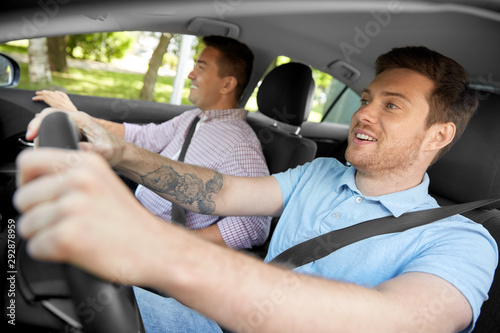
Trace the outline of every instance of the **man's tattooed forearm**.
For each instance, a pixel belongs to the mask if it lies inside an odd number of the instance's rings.
[[[181,175],[175,171],[172,167],[166,166],[162,166],[154,171],[140,176],[142,180],[143,185],[152,190],[158,193],[163,193],[171,196],[180,203],[184,204],[195,205],[201,214],[212,214],[215,210],[215,203],[211,200],[213,194],[217,194],[221,190],[223,183],[223,178],[221,174],[216,171],[213,178],[208,181],[204,184],[203,180],[198,177],[194,174],[187,174]]]

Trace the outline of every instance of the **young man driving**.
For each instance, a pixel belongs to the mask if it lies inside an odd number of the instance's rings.
[[[323,233],[379,217],[437,207],[437,203],[428,193],[429,179],[425,171],[461,134],[477,106],[477,96],[468,86],[470,80],[464,69],[454,61],[424,47],[396,48],[378,58],[375,79],[364,89],[360,108],[352,117],[346,158],[352,166],[345,166],[333,159],[324,158],[277,175],[253,178],[236,177],[166,159],[109,136],[84,113],[71,115],[84,133],[97,133],[101,143],[84,147],[95,152],[81,154],[82,165],[66,170],[52,170],[51,162],[65,160],[71,152],[49,149],[22,153],[18,160],[20,189],[16,193],[15,204],[24,214],[19,222],[19,232],[29,240],[27,249],[37,258],[72,263],[104,278],[129,284],[149,286],[164,291],[173,297],[169,300],[136,288],[136,296],[148,332],[163,331],[175,332],[188,331],[220,332],[219,324],[234,331],[285,332],[471,332],[490,287],[498,260],[497,248],[493,239],[483,227],[461,216],[455,216],[403,232],[373,237],[347,246],[322,259],[300,267],[293,272],[214,245],[194,237],[175,225],[159,223],[127,194],[109,168],[110,164],[135,179],[151,177],[162,196],[200,213],[223,215],[282,215],[271,242],[267,261],[294,245]],[[195,197],[190,196],[190,189],[200,182],[211,189]],[[172,189],[170,185],[181,182],[183,190]],[[36,121],[31,125],[36,133]]]

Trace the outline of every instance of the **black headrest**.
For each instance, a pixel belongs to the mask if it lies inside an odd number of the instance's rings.
[[[311,109],[315,86],[310,67],[304,64],[291,62],[280,66],[273,69],[264,79],[259,88],[257,95],[257,102],[260,112],[280,122],[296,126],[300,126],[308,117]]]
[[[429,169],[430,183],[430,192],[456,202],[465,202],[491,198],[500,198],[500,95],[482,93],[479,107],[459,141],[434,165]]]

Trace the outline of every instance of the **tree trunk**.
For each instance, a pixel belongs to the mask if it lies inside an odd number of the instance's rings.
[[[165,33],[160,36],[159,43],[152,55],[150,59],[148,69],[145,75],[143,87],[140,93],[140,99],[149,101],[153,101],[154,92],[154,88],[157,78],[158,70],[162,63],[163,57],[173,36],[173,35],[169,33]]]
[[[36,39],[31,39],[29,43],[28,49],[29,61],[29,77],[31,83],[44,84],[50,84],[52,80],[48,58],[47,38],[38,38]]]
[[[68,72],[67,65],[66,57],[67,53],[66,50],[67,40],[67,36],[61,36],[55,37],[47,38],[48,52],[50,68],[53,71],[64,73]]]

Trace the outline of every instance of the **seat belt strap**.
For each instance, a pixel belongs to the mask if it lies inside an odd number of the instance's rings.
[[[379,235],[398,232],[402,232],[411,228],[417,227],[455,215],[464,213],[485,206],[500,202],[500,199],[485,199],[477,201],[460,204],[445,206],[432,209],[406,213],[398,217],[390,216],[384,217],[363,222],[342,229],[334,230],[298,244],[286,250],[278,255],[269,262],[272,264],[279,264],[292,269],[320,259],[343,247],[367,238]]]
[[[180,153],[177,161],[183,162],[188,148],[195,131],[197,123],[201,120],[196,116],[191,123]],[[180,206],[176,204],[172,203],[171,216],[172,222],[176,223],[180,225],[185,226],[186,222],[186,213],[184,209]]]

